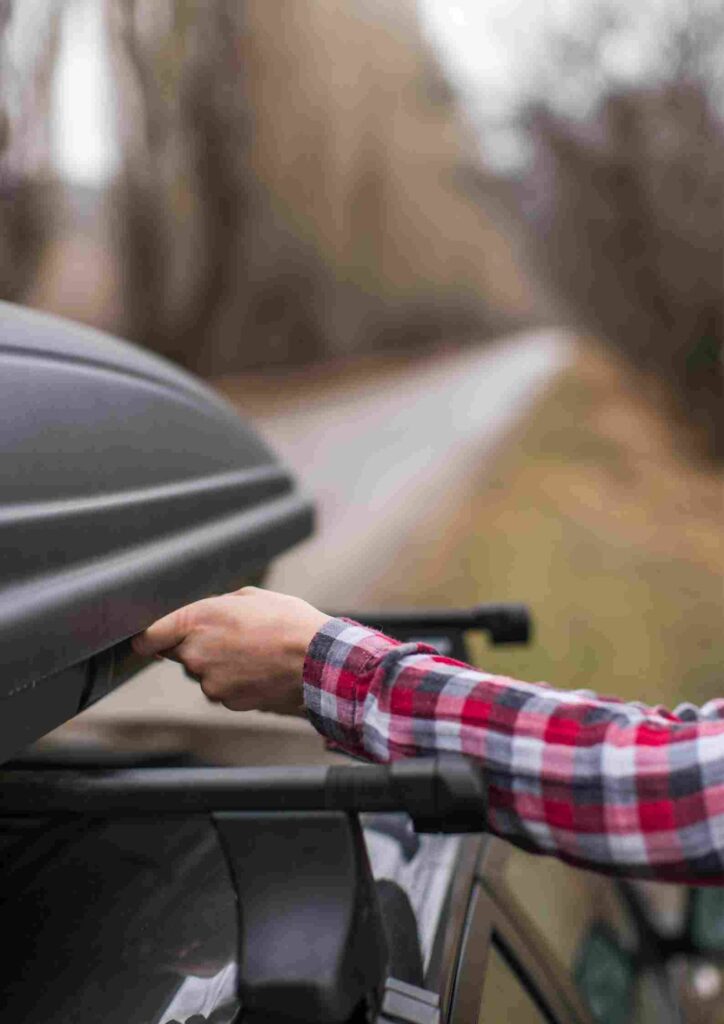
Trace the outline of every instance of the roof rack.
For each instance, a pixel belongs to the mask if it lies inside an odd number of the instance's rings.
[[[134,816],[253,811],[280,812],[342,811],[347,812],[407,812],[419,832],[485,832],[487,807],[483,770],[476,763],[455,755],[399,761],[391,765],[293,766],[245,768],[149,768],[83,771],[6,769],[0,772],[0,815],[26,816],[55,815],[123,815]]]
[[[383,922],[358,817],[359,812],[406,812],[417,832],[478,833],[487,831],[486,781],[481,765],[458,755],[400,760],[390,765],[296,766],[236,768],[182,767],[73,770],[8,766],[0,771],[0,817],[150,817],[210,814],[233,880],[238,910],[239,988],[244,1024],[291,1024],[300,1020],[324,1024],[349,1024],[362,1021],[436,1023],[441,1019],[437,995],[388,977],[389,961]],[[444,653],[467,661],[466,633],[477,629],[488,633],[493,643],[526,643],[530,636],[530,616],[523,605],[482,605],[464,610],[347,613],[347,617],[371,624],[403,640],[428,641]]]
[[[274,768],[159,768],[97,771],[29,770],[7,768],[0,773],[0,815],[25,816],[152,817],[206,813],[212,817],[233,881],[238,909],[239,991],[245,1024],[280,1024],[307,1021],[317,1024],[350,1024],[359,1020],[440,1022],[435,994],[408,986],[401,993],[399,983],[387,977],[389,959],[383,922],[358,817],[359,811],[408,812],[418,832],[483,832],[486,827],[486,794],[482,767],[459,756],[404,760],[391,765],[309,766]]]
[[[391,634],[397,638],[404,639],[432,632],[451,637],[455,635],[460,638],[469,631],[479,631],[487,633],[493,644],[526,644],[530,642],[532,634],[531,614],[525,604],[519,603],[483,603],[464,609],[415,609],[391,611],[367,611],[334,613],[336,617],[349,618]]]

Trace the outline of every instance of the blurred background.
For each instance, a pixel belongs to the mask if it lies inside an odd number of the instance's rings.
[[[485,655],[490,667],[655,702],[702,701],[720,692],[724,651],[722,562],[724,179],[724,14],[717,0],[651,2],[516,0],[214,0],[3,0],[0,257],[2,296],[109,329],[206,376],[254,419],[319,499],[319,538],[275,566],[271,582],[335,608],[377,604],[445,604],[506,597],[532,603],[539,641],[524,654]]]
[[[318,536],[274,565],[268,582],[332,609],[445,605],[511,599],[531,604],[537,640],[522,651],[477,650],[478,661],[489,669],[671,706],[722,695],[724,581],[724,7],[716,0],[217,0],[1,0],[0,296],[108,329],[202,374],[251,418],[316,497],[320,513]],[[110,729],[121,743],[153,726],[234,759],[271,760],[262,716],[233,723],[166,667],[134,681],[69,728]],[[290,758],[319,757],[317,742],[297,722],[284,724]]]

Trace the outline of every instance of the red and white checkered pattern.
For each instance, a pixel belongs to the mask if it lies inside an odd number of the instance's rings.
[[[547,686],[491,675],[444,657],[425,645],[400,643],[355,623],[333,618],[317,633],[308,651],[304,673],[305,702],[312,722],[335,745],[353,754],[381,762],[441,752],[457,752],[480,760],[486,769],[489,793],[489,828],[498,835],[533,852],[554,854],[573,864],[624,875],[698,884],[724,884],[724,700],[713,700],[699,709],[683,704],[675,712],[598,696],[588,691],[562,692]]]

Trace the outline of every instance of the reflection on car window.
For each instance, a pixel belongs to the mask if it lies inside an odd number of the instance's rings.
[[[504,880],[507,889],[517,905],[529,916],[566,971],[572,972],[577,961],[581,941],[595,922],[605,923],[626,950],[634,950],[636,943],[636,934],[616,890],[615,883],[607,877],[569,867],[554,859],[532,856],[513,848],[505,861]]]
[[[640,1024],[651,1019],[654,1008],[658,1014],[662,1007],[653,988],[636,969],[637,935],[634,924],[623,903],[615,880],[595,873],[573,868],[551,858],[534,857],[512,848],[503,868],[503,883],[508,896],[531,922],[541,939],[559,961],[562,968],[573,980],[596,1020],[612,1024],[619,1020],[632,1024]]]
[[[238,970],[236,962],[232,961],[210,978],[188,976],[176,993],[171,1003],[161,1015],[160,1020],[163,1024],[179,1024],[193,1018],[194,1024],[213,1020],[213,1024],[231,1024],[238,1012],[237,989]]]
[[[5,944],[0,981],[1,1021],[43,1024],[165,1024],[175,1018],[184,1022],[197,1013],[213,1024],[228,1024],[238,1015],[239,1002],[235,981],[238,946],[238,925],[234,889],[215,829],[206,818],[106,819],[85,817],[72,822],[35,820],[33,828],[25,820],[3,819],[3,845],[8,846],[11,836],[22,843],[22,858],[4,859],[0,880],[3,925],[13,941]]]
[[[547,1017],[536,1004],[522,982],[494,943],[489,950],[484,986],[478,1019],[479,1024],[549,1024]]]

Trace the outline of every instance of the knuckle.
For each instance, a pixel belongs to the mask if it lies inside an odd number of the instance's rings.
[[[247,700],[238,697],[233,699],[230,698],[221,700],[221,704],[228,710],[237,712],[251,710],[253,705]]]
[[[225,616],[227,603],[226,598],[222,595],[205,598],[195,605],[195,614],[194,625],[196,630],[201,630],[212,628],[222,622]]]
[[[194,676],[202,676],[206,666],[205,659],[201,658],[198,654],[192,652],[190,653],[184,653],[181,658],[184,666],[187,671]]]
[[[217,607],[220,600],[220,596],[208,596],[186,606],[179,611],[186,617],[187,624],[193,628],[203,623],[209,612],[212,612]]]
[[[184,636],[188,636],[195,628],[197,612],[197,604],[191,604],[178,609],[175,614],[175,625],[178,633]]]
[[[145,633],[140,633],[131,638],[131,647],[135,654],[141,657],[149,657],[152,652],[152,648]]]
[[[226,687],[218,680],[212,677],[206,677],[201,680],[201,689],[205,696],[211,701],[217,703],[223,703],[224,699],[228,696]]]

